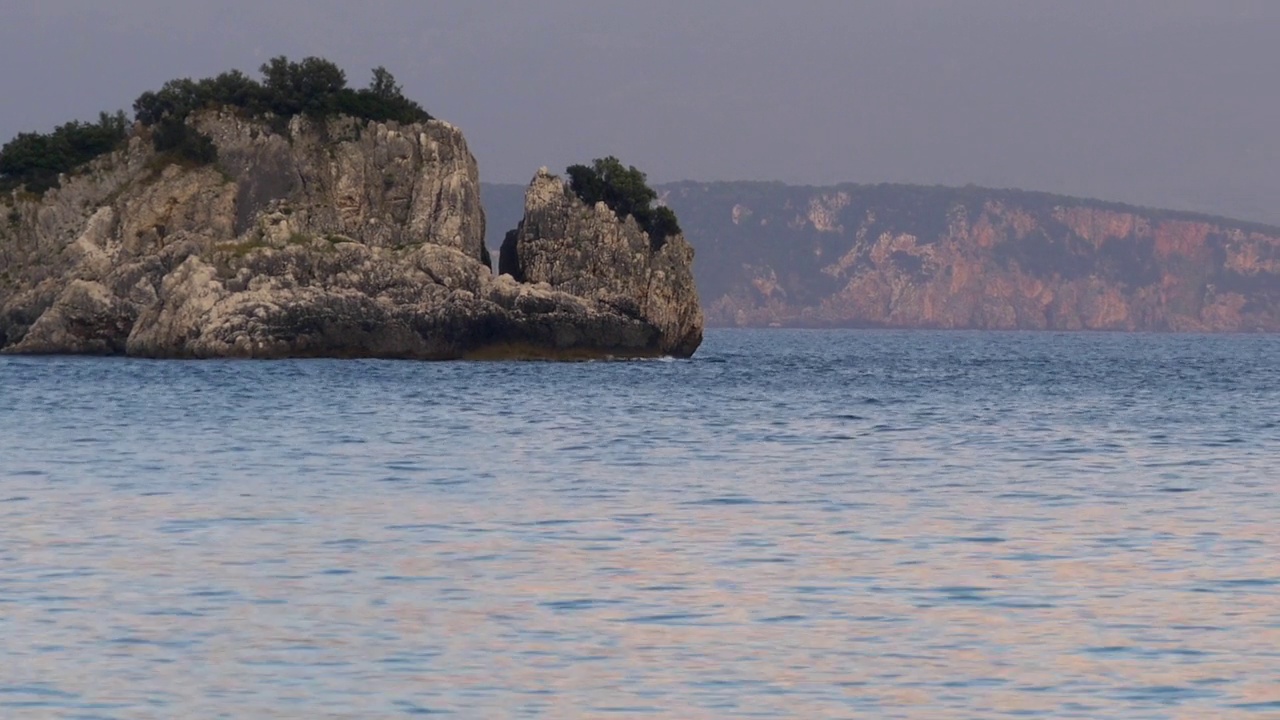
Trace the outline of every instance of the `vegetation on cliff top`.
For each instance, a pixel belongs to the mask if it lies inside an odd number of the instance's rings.
[[[58,185],[58,176],[101,155],[116,149],[126,139],[129,123],[123,111],[113,114],[101,113],[97,123],[73,121],[60,126],[50,133],[21,133],[0,149],[0,190],[10,190],[23,184],[29,192],[38,194]]]
[[[133,104],[137,120],[145,126],[155,126],[153,138],[157,151],[174,151],[187,159],[210,162],[212,146],[186,124],[190,114],[205,108],[228,107],[237,109],[253,117],[266,117],[285,122],[293,116],[302,115],[316,119],[345,115],[367,120],[410,123],[430,120],[431,116],[418,104],[406,98],[391,73],[381,66],[373,70],[373,78],[368,88],[356,90],[346,87],[346,74],[332,62],[314,56],[295,63],[280,55],[261,66],[262,82],[256,81],[235,70],[201,80],[181,79],[169,81],[159,91],[143,93]],[[276,128],[283,131],[283,122]]]
[[[667,238],[682,233],[675,214],[668,206],[653,207],[652,203],[657,199],[657,193],[647,185],[647,176],[633,166],[626,167],[615,157],[611,157],[594,159],[592,166],[574,165],[567,168],[571,188],[579,198],[590,206],[602,201],[621,218],[631,216],[650,237],[651,244],[655,250],[665,244]]]
[[[234,108],[250,116],[265,119],[278,130],[283,130],[289,118],[300,114],[317,119],[346,115],[365,120],[408,123],[429,121],[432,116],[415,102],[406,98],[391,73],[382,67],[375,68],[370,86],[359,90],[348,88],[344,71],[328,60],[311,56],[295,63],[280,55],[261,66],[262,80],[257,81],[236,70],[200,80],[185,78],[168,81],[159,91],[143,93],[133,104],[136,122],[150,129],[155,150],[198,165],[216,161],[216,148],[211,139],[190,127],[187,119],[198,110],[223,107]],[[121,111],[111,115],[103,112],[98,123],[70,122],[49,133],[22,133],[0,148],[0,191],[23,186],[36,195],[59,185],[58,176],[120,147],[129,135],[128,117]]]

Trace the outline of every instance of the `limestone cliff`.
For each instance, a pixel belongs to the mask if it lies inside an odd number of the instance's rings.
[[[483,242],[485,222],[475,161],[458,129],[438,120],[405,125],[340,118],[316,121],[297,116],[284,127],[230,111],[205,111],[188,121],[217,145],[217,164],[197,167],[155,153],[146,128],[136,127],[126,149],[99,158],[73,172],[40,198],[17,191],[0,200],[0,346],[5,352],[123,354],[152,357],[266,357],[311,356],[412,358],[645,356],[666,352],[665,329],[614,305],[543,284],[524,284],[492,274]],[[625,273],[598,259],[582,258],[594,270]]]
[[[655,240],[647,235],[632,217],[620,218],[602,202],[588,208],[561,180],[543,169],[538,173],[525,194],[524,216],[517,229],[508,233],[501,249],[499,270],[522,282],[546,283],[552,288],[577,296],[594,299],[655,329],[656,347],[663,354],[690,356],[702,341],[703,317],[691,270],[694,252],[681,234]]]
[[[710,325],[859,326],[942,328],[1174,331],[1280,331],[1280,229],[1187,213],[1142,209],[1117,204],[1019,191],[889,185],[816,188],[767,183],[679,183],[655,188],[677,212],[700,257],[697,274]]]

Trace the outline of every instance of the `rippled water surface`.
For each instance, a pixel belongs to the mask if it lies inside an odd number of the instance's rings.
[[[1280,718],[1280,337],[850,332],[714,331],[693,361],[624,363],[170,362],[68,358],[0,358],[0,718],[382,718],[440,714],[460,717],[863,718]]]

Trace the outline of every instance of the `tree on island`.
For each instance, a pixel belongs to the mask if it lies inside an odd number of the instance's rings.
[[[647,185],[647,175],[633,166],[625,166],[617,157],[596,158],[591,166],[578,164],[568,167],[566,171],[570,178],[570,187],[579,198],[590,206],[602,201],[621,218],[631,216],[650,237],[652,247],[656,250],[664,245],[667,238],[682,233],[675,214],[668,206],[653,207],[652,203],[657,200],[657,193]]]
[[[120,146],[126,138],[129,124],[123,110],[114,114],[100,113],[98,123],[73,121],[57,127],[51,134],[21,133],[0,148],[0,189],[7,190],[24,185],[28,192],[39,194],[59,185],[58,176]]]
[[[227,107],[239,109],[252,117],[269,117],[282,122],[272,123],[281,131],[288,119],[298,115],[321,119],[343,115],[373,121],[424,122],[433,118],[421,106],[405,97],[391,73],[382,67],[375,68],[369,88],[356,90],[346,87],[346,72],[330,61],[315,56],[294,63],[285,56],[278,56],[261,65],[262,82],[255,81],[236,70],[199,81],[187,79],[170,81],[160,91],[144,93],[133,103],[137,119],[145,126],[159,126],[155,137],[157,151],[176,151],[182,158],[209,163],[208,147],[186,123],[190,114],[205,108]]]
[[[200,80],[185,78],[167,81],[160,90],[142,93],[133,104],[136,122],[151,129],[154,148],[169,158],[199,165],[215,162],[218,154],[212,140],[187,124],[192,113],[211,108],[235,108],[248,116],[265,120],[278,131],[283,131],[290,117],[302,114],[315,120],[344,115],[367,121],[424,122],[433,118],[419,104],[405,97],[391,73],[382,67],[375,68],[369,88],[355,90],[347,87],[345,72],[329,60],[311,56],[296,63],[281,55],[260,66],[261,82],[235,70]],[[122,111],[112,115],[102,113],[99,123],[70,122],[47,134],[23,132],[0,149],[0,190],[23,186],[36,195],[58,185],[58,175],[120,147],[128,137],[129,121]]]

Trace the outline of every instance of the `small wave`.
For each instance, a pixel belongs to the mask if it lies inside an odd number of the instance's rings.
[[[607,606],[618,605],[621,601],[592,598],[581,598],[579,599],[552,601],[540,603],[540,606],[555,611],[573,611],[588,610]]]
[[[708,613],[667,613],[663,614],[646,615],[629,617],[614,621],[623,623],[653,625],[684,625],[693,624],[702,619],[712,616]]]
[[[726,506],[749,505],[759,505],[764,503],[749,497],[735,496],[726,496],[689,501],[680,504],[692,506]]]

